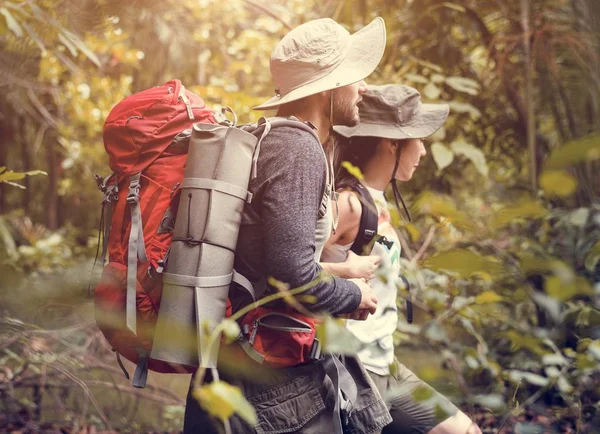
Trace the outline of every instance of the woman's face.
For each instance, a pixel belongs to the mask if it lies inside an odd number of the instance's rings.
[[[395,160],[395,152],[397,146],[401,146],[400,162],[399,163],[398,168],[395,174],[395,179],[401,181],[409,181],[412,177],[419,164],[420,159],[426,155],[426,151],[422,139],[409,139],[403,143],[393,145],[394,157]]]

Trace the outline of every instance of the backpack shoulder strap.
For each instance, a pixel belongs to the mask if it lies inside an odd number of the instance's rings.
[[[358,232],[354,242],[351,247],[351,250],[358,255],[369,255],[372,248],[372,241],[376,236],[378,225],[378,217],[376,205],[369,191],[360,183],[343,185],[342,188],[348,188],[358,194],[361,205],[361,215]]]

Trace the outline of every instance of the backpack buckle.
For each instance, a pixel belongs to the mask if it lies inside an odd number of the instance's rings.
[[[126,199],[127,203],[132,204],[137,203],[139,199],[140,184],[139,180],[132,180],[130,183],[129,187],[129,191]]]
[[[106,189],[103,200],[103,203],[109,203],[109,204],[117,201],[118,199],[118,192],[119,190],[117,185],[113,185],[106,188]]]

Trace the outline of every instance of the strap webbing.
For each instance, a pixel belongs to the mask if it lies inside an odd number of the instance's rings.
[[[357,400],[358,392],[354,380],[344,365],[335,354],[330,354],[325,357],[323,364],[325,372],[331,380],[336,391],[336,395],[334,407],[334,425],[336,434],[344,434],[344,426],[348,424],[348,419],[353,409],[353,403]]]
[[[172,284],[172,285],[188,287],[213,287],[226,286],[232,281],[233,273],[220,276],[214,276],[202,277],[183,275],[168,273],[163,273],[163,283]]]
[[[256,362],[260,364],[264,363],[265,356],[254,349],[252,346],[243,334],[241,334],[237,341],[247,355]]]
[[[260,151],[261,144],[264,138],[268,135],[272,128],[271,123],[267,118],[263,117],[259,119],[258,124],[264,123],[264,129],[257,143],[254,153],[252,161],[252,179],[257,178],[257,164],[258,158]]]
[[[359,196],[361,204],[361,216],[357,236],[351,247],[351,250],[358,255],[365,255],[371,253],[364,250],[365,248],[373,238],[377,232],[378,224],[378,216],[376,212],[376,206],[372,197],[366,188],[362,184],[352,185],[351,187]]]
[[[149,351],[139,349],[137,350],[139,357],[134,376],[132,383],[133,386],[137,388],[145,388],[147,382],[148,372],[148,367]]]
[[[147,261],[145,250],[141,212],[139,204],[139,198],[140,182],[141,172],[130,177],[129,193],[127,197],[127,201],[131,206],[131,227],[128,248],[127,290],[126,305],[126,327],[137,335],[136,318],[136,294],[137,272],[137,265],[138,259],[142,262]]]
[[[179,188],[191,188],[213,190],[221,192],[241,199],[245,201],[250,202],[253,195],[245,189],[223,181],[205,178],[185,178]]]
[[[232,281],[236,283],[246,290],[250,295],[252,298],[253,302],[256,302],[257,296],[256,297],[256,292],[254,287],[252,284],[246,277],[234,270],[233,271],[233,276]]]

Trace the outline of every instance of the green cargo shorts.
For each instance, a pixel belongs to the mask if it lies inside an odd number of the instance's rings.
[[[396,368],[396,374],[384,376],[369,372],[370,376],[387,404],[393,421],[383,429],[382,434],[425,434],[442,422],[458,412],[458,408],[445,397],[419,378],[411,371],[399,362],[395,360]]]

